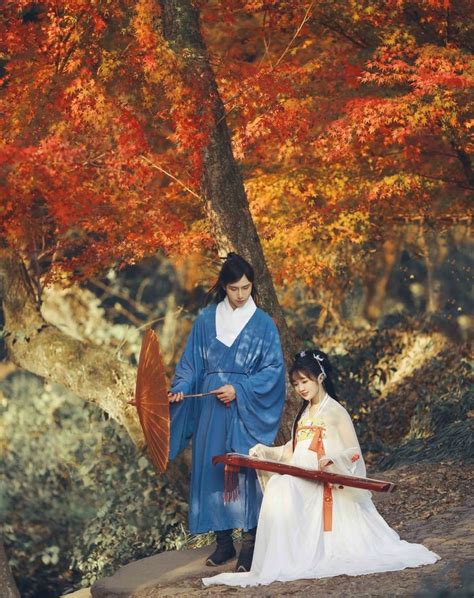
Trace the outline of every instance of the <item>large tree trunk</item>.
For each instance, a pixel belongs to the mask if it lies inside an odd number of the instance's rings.
[[[0,537],[0,580],[1,596],[4,598],[21,598],[17,588],[12,574],[9,566],[8,559],[4,546],[2,539]]]
[[[121,425],[125,427],[135,445],[140,448],[145,445],[135,408],[126,404],[133,396],[135,369],[130,365],[120,362],[106,350],[86,342],[75,339],[62,332],[45,321],[35,300],[27,274],[20,261],[7,251],[1,251],[0,256],[0,297],[2,297],[6,331],[5,339],[10,359],[18,366],[46,379],[62,385],[84,399],[97,405]]]
[[[224,253],[230,250],[235,251],[250,261],[255,268],[261,305],[274,319],[279,329],[286,361],[290,362],[294,347],[294,343],[284,318],[265,259],[256,228],[251,215],[241,174],[233,155],[230,136],[226,121],[224,108],[209,61],[199,25],[199,11],[190,0],[161,0],[163,12],[163,35],[179,58],[179,62],[183,65],[183,77],[192,85],[199,88],[197,95],[202,99],[201,109],[208,109],[210,113],[208,121],[212,123],[209,132],[209,138],[203,153],[203,167],[201,179],[201,193],[205,201],[208,217],[220,250]],[[287,437],[290,429],[289,421],[292,417],[293,409],[286,410],[282,423],[283,436]]]

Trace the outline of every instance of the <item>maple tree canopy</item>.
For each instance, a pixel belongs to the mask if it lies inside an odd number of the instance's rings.
[[[474,35],[469,0],[288,1],[274,0],[199,1],[194,3],[200,10],[202,32],[232,135],[234,154],[241,167],[252,213],[274,276],[280,283],[299,279],[310,282],[326,268],[333,268],[338,246],[353,246],[383,235],[383,226],[419,217],[443,220],[463,215],[474,185],[472,161],[472,42]],[[0,15],[0,222],[3,243],[29,261],[39,275],[51,280],[68,273],[85,278],[108,266],[132,263],[159,249],[171,252],[211,249],[214,245],[200,195],[203,158],[212,125],[203,82],[192,77],[164,39],[161,6],[157,0],[102,2],[95,0],[5,1]]]

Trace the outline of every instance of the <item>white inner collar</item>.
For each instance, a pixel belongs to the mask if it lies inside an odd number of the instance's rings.
[[[230,347],[258,308],[257,307],[251,295],[243,306],[233,309],[226,295],[224,300],[218,303],[216,310],[216,338],[225,345]]]
[[[316,411],[314,415],[313,414],[313,418],[317,418],[320,414],[323,408],[326,404],[330,398],[327,392],[325,392],[325,394]],[[305,409],[303,416],[307,416],[309,419],[309,410],[311,406],[311,402],[308,402],[308,404]]]

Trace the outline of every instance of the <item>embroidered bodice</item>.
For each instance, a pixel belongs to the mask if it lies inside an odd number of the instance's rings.
[[[323,419],[318,417],[310,419],[309,418],[301,419],[298,423],[296,433],[296,442],[300,442],[312,438],[317,429],[321,428],[323,432],[323,440],[325,435],[326,425]]]

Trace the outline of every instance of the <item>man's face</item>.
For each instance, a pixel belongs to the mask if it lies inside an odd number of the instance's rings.
[[[249,298],[251,294],[252,288],[252,284],[244,274],[240,280],[234,283],[231,283],[225,286],[224,289],[230,304],[233,309],[243,307]]]

